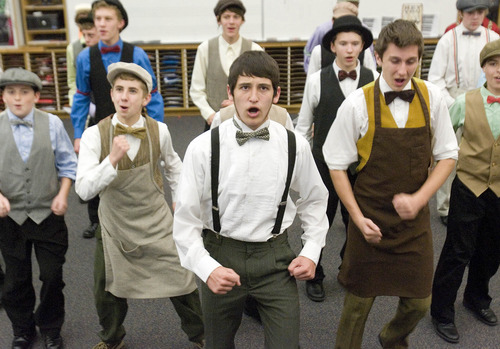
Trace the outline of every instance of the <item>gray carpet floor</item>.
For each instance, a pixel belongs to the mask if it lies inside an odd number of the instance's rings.
[[[76,194],[72,191],[66,220],[69,230],[69,239],[70,245],[64,270],[66,303],[66,320],[62,333],[66,347],[71,349],[90,348],[99,341],[96,333],[100,328],[93,303],[92,290],[92,275],[95,240],[86,240],[81,237],[81,233],[88,225],[86,206],[79,203]],[[327,277],[325,283],[327,298],[323,303],[312,302],[305,295],[305,286],[303,282],[298,283],[301,306],[301,329],[300,336],[301,348],[307,349],[333,348],[344,296],[344,292],[336,279],[340,260],[339,253],[345,238],[345,231],[338,213],[330,231],[324,252],[323,263]],[[126,348],[157,348],[174,349],[193,348],[180,328],[180,322],[168,298],[154,300],[129,300],[129,311],[125,323],[127,334],[125,338]],[[411,348],[500,349],[500,326],[489,327],[476,320],[470,312],[462,306],[463,284],[456,303],[456,324],[462,337],[459,344],[447,344],[434,333],[429,314],[422,320],[410,338]],[[367,322],[363,340],[363,348],[379,348],[377,336],[382,327],[393,315],[398,299],[391,297],[380,297],[376,300]],[[182,158],[188,143],[203,130],[203,120],[199,117],[187,117],[177,118],[171,117],[166,120],[172,134],[175,149]],[[236,348],[253,349],[263,348],[263,332],[261,326],[253,320],[245,316],[237,335]],[[436,264],[446,233],[445,228],[440,222],[435,212],[435,200],[430,202],[432,215],[431,223],[434,234],[434,251]],[[0,309],[0,348],[10,348],[12,336],[10,323],[4,311]],[[500,316],[500,279],[497,274],[491,281],[491,294],[494,298],[492,305],[493,310]],[[297,220],[289,231],[291,244],[296,251],[300,251],[300,224]],[[34,281],[38,291],[40,287],[35,262],[34,271]],[[70,121],[65,119],[65,124],[71,137],[72,131]],[[33,348],[42,348],[42,344],[38,341]]]

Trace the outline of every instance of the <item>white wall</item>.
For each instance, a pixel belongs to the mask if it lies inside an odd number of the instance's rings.
[[[199,42],[217,35],[219,32],[213,10],[217,0],[121,0],[127,11],[130,23],[122,35],[126,41],[160,41],[164,43],[180,43]],[[246,21],[241,30],[242,35],[248,38],[259,41],[274,40],[307,40],[318,24],[322,23],[330,19],[336,0],[243,0],[247,9],[246,16]],[[377,17],[388,16],[401,17],[401,4],[411,2],[407,0],[362,0],[359,7],[360,17]],[[456,18],[455,0],[420,0],[424,7],[424,14],[436,14],[438,19],[438,34],[442,34],[446,26],[453,22]],[[81,0],[66,0],[71,41],[77,38],[77,29],[73,22],[75,5],[84,2]]]

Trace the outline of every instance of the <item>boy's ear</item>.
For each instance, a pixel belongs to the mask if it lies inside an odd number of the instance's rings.
[[[34,92],[35,96],[35,104],[38,103],[39,99],[40,99],[40,95],[41,95],[40,91],[36,91]]]
[[[227,85],[227,90],[228,98],[229,100],[234,102],[233,97],[231,93],[230,87],[231,86]]]
[[[278,103],[281,91],[281,89],[279,85],[277,88],[276,94],[273,98],[273,104],[277,104]]]
[[[142,104],[144,108],[149,102],[150,102],[152,97],[150,92],[149,94],[148,92],[148,95],[144,97],[143,104]]]

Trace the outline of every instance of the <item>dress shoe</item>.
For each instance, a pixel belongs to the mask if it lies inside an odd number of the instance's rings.
[[[468,309],[475,315],[477,319],[486,324],[490,326],[494,326],[497,325],[498,320],[495,314],[491,308],[478,309],[473,306],[468,302],[464,300],[463,305]]]
[[[433,318],[432,321],[433,326],[435,330],[438,335],[439,336],[446,341],[452,343],[458,343],[459,341],[459,335],[456,327],[454,323],[453,322],[447,323],[439,322],[437,319]]]
[[[448,216],[440,216],[440,219],[443,225],[447,226],[448,222]]]
[[[99,223],[90,223],[90,224],[82,234],[82,237],[88,239],[95,237],[95,233],[99,225]]]
[[[323,302],[325,298],[325,294],[324,290],[323,283],[322,281],[306,281],[306,293],[308,298],[313,301],[318,302]]]
[[[30,349],[32,346],[35,340],[35,334],[31,335],[17,336],[14,336],[12,343],[12,349]]]
[[[42,335],[44,345],[46,349],[62,349],[63,347],[63,341],[61,336],[60,335],[54,336]]]

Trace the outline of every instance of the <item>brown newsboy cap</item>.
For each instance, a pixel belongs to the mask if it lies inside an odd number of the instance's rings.
[[[144,82],[147,88],[148,92],[151,92],[152,88],[152,78],[148,71],[138,65],[134,63],[117,62],[110,65],[109,64],[107,78],[109,82],[112,86],[115,79],[120,73],[127,73],[132,74]]]
[[[40,91],[42,88],[42,82],[40,78],[34,73],[30,71],[26,70],[22,68],[8,68],[0,77],[0,87],[4,87],[10,85],[28,85],[32,87],[36,91]]]
[[[227,8],[231,7],[235,7],[240,9],[243,15],[245,14],[246,10],[245,6],[243,4],[240,0],[219,0],[214,8],[214,12],[215,16],[218,16],[222,14]]]
[[[480,53],[480,63],[481,67],[483,67],[487,60],[495,56],[499,56],[500,54],[500,39],[497,39],[497,40],[487,43],[483,48]]]

